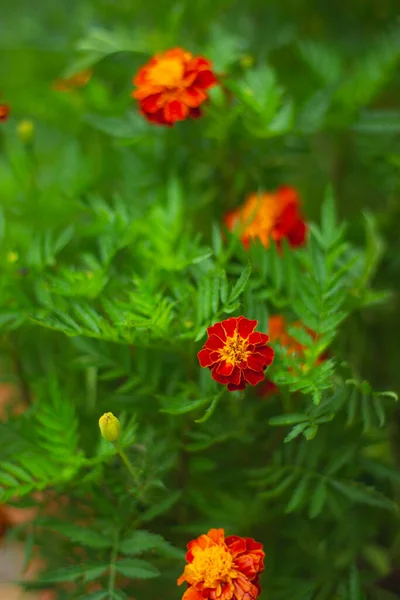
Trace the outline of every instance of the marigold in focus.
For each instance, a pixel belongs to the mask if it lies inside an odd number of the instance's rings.
[[[65,92],[71,92],[73,89],[83,87],[88,83],[91,78],[93,73],[91,69],[85,69],[67,78],[62,78],[58,79],[53,82],[52,86],[56,91]]]
[[[139,101],[140,110],[147,120],[154,123],[171,126],[176,122],[190,118],[198,118],[201,114],[200,107],[208,98],[207,90],[216,84],[217,80],[212,70],[212,62],[201,56],[195,56],[181,48],[175,48],[156,55],[139,70],[133,81],[136,88],[132,93],[133,97]]]
[[[208,338],[198,356],[201,367],[207,367],[211,370],[213,379],[226,386],[229,391],[242,390],[249,384],[253,386],[260,382],[264,379],[264,370],[273,362],[274,354],[273,349],[267,345],[269,338],[266,334],[254,331],[258,322],[241,316],[231,318],[215,324],[207,329]]]
[[[264,559],[265,555],[262,544],[251,538],[243,538],[236,536],[225,537],[224,529],[212,529],[187,545],[188,551],[186,555],[187,564],[182,575],[177,581],[178,585],[187,582],[188,587],[183,596],[183,600],[255,600],[261,592],[259,577],[264,569]]]
[[[288,186],[281,187],[274,193],[251,194],[241,207],[227,213],[224,220],[227,227],[230,231],[237,230],[244,246],[247,250],[252,240],[259,239],[266,249],[272,240],[280,247],[283,239],[287,239],[291,247],[298,247],[305,243],[307,228],[306,224],[300,212],[300,200],[296,189]]]

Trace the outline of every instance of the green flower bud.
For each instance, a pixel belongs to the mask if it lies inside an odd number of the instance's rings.
[[[99,420],[99,425],[101,433],[104,439],[108,441],[113,442],[117,441],[120,435],[120,423],[118,419],[110,412],[104,414]]]

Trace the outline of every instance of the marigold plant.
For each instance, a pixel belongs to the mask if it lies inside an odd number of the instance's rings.
[[[138,1],[70,0],[66,3],[41,1],[3,3],[0,22],[0,271],[0,593],[37,600],[390,600],[398,599],[399,427],[396,389],[400,389],[398,330],[400,147],[399,143],[398,76],[400,30],[396,3],[348,1],[343,9],[322,0],[310,2]]]

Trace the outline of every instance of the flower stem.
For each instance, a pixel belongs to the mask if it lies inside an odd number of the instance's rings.
[[[127,468],[127,469],[131,475],[135,483],[137,483],[137,476],[134,469],[132,464],[131,463],[124,450],[116,444],[114,444],[115,447],[119,455]]]

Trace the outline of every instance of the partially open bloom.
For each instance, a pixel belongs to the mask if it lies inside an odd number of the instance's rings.
[[[65,92],[71,92],[73,89],[83,87],[88,83],[92,76],[92,69],[85,69],[67,78],[62,78],[58,79],[53,82],[53,87],[56,91]]]
[[[248,248],[252,240],[259,239],[266,249],[269,245],[271,240],[280,246],[283,239],[287,239],[290,246],[295,247],[303,245],[306,238],[307,226],[300,212],[300,200],[296,189],[288,186],[281,187],[274,193],[250,194],[242,206],[226,214],[224,219],[227,227],[230,231],[237,230],[244,246]]]
[[[10,113],[10,109],[8,105],[6,104],[0,104],[0,123],[3,122],[7,121],[8,118]]]
[[[273,349],[267,345],[269,338],[266,334],[254,331],[258,322],[241,316],[231,318],[215,324],[207,329],[208,339],[198,354],[199,363],[203,367],[207,367],[211,370],[213,379],[221,384],[226,385],[229,391],[242,390],[249,384],[254,386],[264,379],[264,371],[273,361],[274,353]]]
[[[236,536],[225,537],[224,529],[212,529],[187,545],[188,551],[186,555],[187,564],[182,575],[178,580],[178,586],[187,581],[188,587],[183,596],[183,600],[255,600],[262,591],[258,581],[264,567],[264,559],[265,555],[262,544],[251,538],[243,538]]]
[[[273,315],[269,317],[268,327],[268,331],[271,342],[278,342],[288,355],[292,356],[296,356],[300,359],[304,357],[306,346],[302,344],[288,333],[288,324],[284,316],[280,315]],[[259,395],[265,397],[274,394],[279,393],[279,389],[272,380],[267,379],[259,389]],[[314,340],[317,334],[312,330],[304,325],[301,321],[294,321],[291,326],[305,330]],[[327,353],[325,352],[317,358],[316,365],[327,359]],[[302,363],[299,359],[299,368],[302,369]]]
[[[185,120],[187,118],[197,118],[201,116],[200,107],[208,98],[207,90],[216,84],[217,80],[212,70],[212,62],[201,56],[194,56],[189,52],[178,47],[156,55],[145,65],[138,72],[133,81],[136,88],[131,95],[138,100],[141,113],[151,122],[171,126],[177,121]]]

